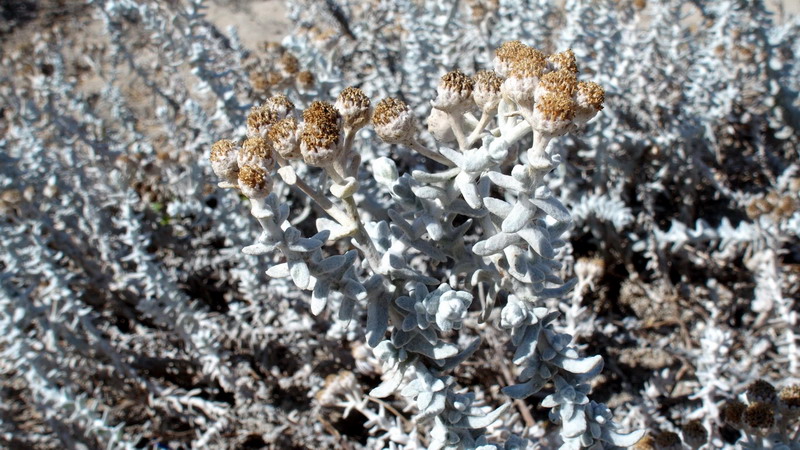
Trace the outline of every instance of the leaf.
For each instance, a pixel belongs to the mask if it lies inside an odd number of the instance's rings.
[[[472,415],[464,416],[459,423],[455,425],[462,428],[475,429],[479,429],[488,427],[498,419],[511,405],[507,403],[482,416],[476,416]]]
[[[373,348],[382,340],[388,327],[388,300],[386,296],[381,296],[372,299],[368,302],[367,311],[366,336],[368,345]]]
[[[518,235],[527,242],[536,253],[547,259],[552,259],[555,257],[555,253],[549,241],[549,235],[540,228],[536,226],[525,228],[518,231]]]
[[[500,232],[486,240],[478,242],[473,246],[473,252],[478,255],[483,256],[488,256],[502,251],[507,247],[519,241],[520,239],[517,235],[513,234]]]
[[[566,437],[570,438],[575,437],[583,433],[587,430],[587,423],[584,409],[581,407],[577,407],[569,420],[565,421],[562,420],[562,425],[561,434]],[[564,417],[562,413],[562,419]]]
[[[484,197],[484,203],[485,207],[494,215],[505,219],[511,212],[513,208],[511,204],[502,200],[496,198],[490,197]]]
[[[502,389],[502,392],[512,398],[519,399],[524,399],[540,391],[544,387],[545,381],[535,378],[527,382],[506,387]]]
[[[598,355],[584,358],[557,358],[552,362],[556,365],[569,372],[576,374],[584,374],[586,375],[599,373],[602,369],[603,363],[602,357]]]
[[[255,256],[259,256],[268,253],[273,249],[274,249],[274,245],[268,247],[268,246],[261,243],[257,243],[252,245],[244,247],[241,251],[245,254]]]
[[[403,372],[400,368],[391,372],[387,378],[378,386],[371,390],[369,395],[376,398],[384,398],[394,393],[403,381]]]
[[[311,311],[313,315],[317,315],[324,310],[327,303],[328,296],[330,288],[330,284],[327,282],[318,282],[315,286],[312,293],[311,307]]]
[[[534,205],[541,209],[554,219],[560,222],[571,222],[571,216],[569,212],[557,198],[550,196],[544,198],[535,198],[530,200]]]
[[[487,175],[490,180],[496,185],[503,188],[513,191],[518,192],[525,192],[525,187],[518,181],[510,176],[504,175],[498,172],[490,171]]]
[[[626,448],[633,446],[642,439],[645,433],[645,430],[637,430],[627,434],[618,433],[610,430],[604,429],[602,435],[603,440],[619,447]]]
[[[285,278],[290,275],[289,268],[287,263],[280,263],[269,268],[266,272],[267,275],[272,278]]]
[[[304,261],[300,260],[289,261],[289,271],[293,281],[298,287],[302,289],[306,289],[310,282],[310,274],[307,266]]]

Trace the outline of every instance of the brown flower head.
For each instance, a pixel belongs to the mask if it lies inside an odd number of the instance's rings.
[[[772,384],[763,379],[759,379],[749,384],[746,390],[746,395],[749,402],[753,403],[754,402],[773,403],[777,400],[776,390]]]
[[[373,127],[380,138],[386,142],[391,144],[406,143],[413,139],[415,131],[415,119],[409,107],[403,101],[390,97],[382,100],[375,107],[372,119]]]
[[[492,71],[479,71],[473,78],[474,83],[473,98],[477,106],[483,110],[487,109],[491,110],[499,104],[501,86],[504,79]]]
[[[576,58],[572,49],[568,49],[568,50],[548,56],[547,59],[548,66],[554,71],[563,70],[569,71],[570,73],[577,74],[578,70]]]
[[[659,450],[682,450],[682,442],[680,438],[677,433],[672,432],[668,431],[662,431],[655,436],[655,448]]]
[[[796,384],[782,388],[778,396],[780,401],[782,413],[790,417],[797,417],[800,413],[800,385]]]
[[[603,105],[605,97],[604,89],[596,83],[592,82],[579,82],[577,85],[577,91],[575,97],[577,105],[576,118],[576,122],[580,124],[584,124],[593,118],[599,111],[603,109]]]
[[[261,199],[267,197],[272,190],[273,182],[269,174],[263,167],[247,165],[241,168],[238,179],[242,193],[251,199]]]
[[[774,423],[774,410],[771,404],[760,402],[755,402],[750,404],[744,412],[743,417],[744,422],[750,427],[758,429],[767,429],[772,427]]]
[[[342,116],[343,120],[344,126],[352,130],[358,130],[369,122],[371,111],[371,101],[361,89],[354,87],[347,87],[340,93],[334,106]]]
[[[243,143],[241,148],[238,153],[237,162],[240,168],[246,165],[259,166],[268,171],[272,168],[274,161],[272,154],[272,146],[267,139],[260,137],[252,137],[246,139]]]
[[[682,429],[683,441],[692,448],[698,448],[703,445],[708,441],[708,432],[700,420],[691,420],[684,425]]]
[[[720,410],[720,417],[723,422],[735,428],[740,428],[742,425],[742,418],[747,406],[743,403],[737,400],[731,400],[724,403]]]
[[[558,70],[544,74],[540,79],[536,92],[537,94],[537,98],[548,92],[560,92],[570,96],[576,93],[578,86],[578,82],[574,73],[566,70]]]
[[[265,138],[271,126],[275,124],[279,119],[278,115],[266,105],[261,105],[252,108],[247,118],[247,135],[251,137],[259,136]]]
[[[306,163],[320,167],[328,164],[338,157],[341,128],[341,117],[337,110],[329,103],[315,100],[303,113],[304,121],[300,137],[300,150]]]
[[[273,96],[269,99],[264,104],[268,109],[276,114],[278,120],[282,119],[286,117],[294,111],[295,105],[290,101],[286,95],[278,94]]]
[[[563,93],[555,92],[544,94],[537,103],[534,110],[532,127],[538,131],[547,134],[555,136],[562,135],[568,131],[576,112],[576,105],[572,98]]]
[[[220,140],[212,145],[209,159],[213,170],[217,176],[228,183],[234,184],[238,181],[239,167],[237,161],[237,152],[235,144],[229,140]]]
[[[315,82],[315,78],[314,74],[310,71],[301,71],[296,75],[296,79],[298,87],[303,90],[309,90],[313,88]]]
[[[279,65],[282,71],[288,76],[298,73],[299,69],[299,63],[297,58],[289,52],[284,52],[279,61]]]
[[[459,111],[466,108],[474,87],[474,81],[459,70],[455,70],[447,73],[442,77],[437,88],[437,97],[432,103],[434,107],[447,112]]]
[[[278,152],[283,158],[290,159],[296,159],[301,157],[300,148],[298,138],[298,125],[297,120],[293,117],[287,117],[277,122],[270,130],[268,137],[272,141],[274,150]]]

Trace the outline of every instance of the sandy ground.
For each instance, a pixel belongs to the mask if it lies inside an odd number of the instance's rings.
[[[284,0],[220,0],[209,2],[208,17],[215,25],[224,30],[231,26],[236,27],[240,37],[245,46],[252,49],[259,43],[264,41],[279,42],[287,35],[290,29],[290,23],[286,17],[287,11]]]

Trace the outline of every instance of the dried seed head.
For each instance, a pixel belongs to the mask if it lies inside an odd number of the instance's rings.
[[[743,417],[744,422],[750,427],[760,429],[767,429],[772,427],[774,423],[774,411],[772,405],[762,402],[756,402],[750,404],[744,412]]]
[[[531,109],[534,101],[534,93],[541,77],[544,73],[545,67],[545,63],[544,56],[536,50],[531,48],[527,48],[523,51],[524,55],[510,62],[507,72],[507,77],[501,87],[502,94],[523,108]]]
[[[605,93],[602,87],[596,83],[592,82],[579,82],[577,85],[577,91],[575,97],[577,105],[576,119],[576,123],[583,124],[592,119],[603,107]]]
[[[492,71],[480,71],[473,77],[474,87],[472,97],[478,107],[483,111],[493,111],[497,106],[501,98],[500,90],[503,82],[502,78]]]
[[[560,92],[565,94],[571,96],[577,91],[578,85],[577,79],[574,73],[566,70],[558,70],[544,74],[540,79],[536,92],[537,98],[548,92]]]
[[[747,400],[752,403],[756,402],[773,403],[777,400],[776,390],[772,384],[762,379],[758,379],[750,384],[746,390]]]
[[[392,144],[406,143],[413,139],[415,131],[415,119],[410,109],[403,101],[390,97],[382,100],[375,107],[372,119],[373,127],[380,138],[386,142]]]
[[[554,71],[561,70],[569,71],[570,73],[577,74],[578,70],[576,58],[571,48],[567,50],[559,53],[553,54],[547,57],[548,66]]]
[[[270,130],[268,137],[272,141],[274,150],[278,152],[283,158],[290,159],[296,159],[301,157],[301,155],[298,138],[298,125],[297,120],[293,117],[287,117],[277,122]]]
[[[329,103],[315,100],[303,113],[304,122],[300,136],[300,150],[306,163],[312,165],[320,167],[328,164],[339,156],[339,145],[341,130],[341,117],[336,109]]]
[[[464,74],[459,70],[455,70],[447,73],[442,77],[437,88],[437,97],[432,104],[436,108],[449,112],[461,111],[466,108],[473,90],[474,84],[473,80]]]
[[[328,375],[325,379],[324,386],[316,395],[317,400],[321,406],[330,407],[336,406],[341,400],[341,398],[358,390],[358,383],[354,374],[349,371],[344,371],[337,374]]]
[[[296,78],[297,84],[299,88],[305,90],[309,90],[313,87],[315,82],[315,78],[312,72],[308,71],[302,71],[297,74]]]
[[[238,153],[237,162],[240,168],[247,165],[263,167],[264,169],[269,171],[274,163],[274,159],[272,155],[272,147],[270,143],[267,139],[260,137],[252,137],[246,139],[243,143],[241,148]]]
[[[237,161],[237,153],[235,144],[229,140],[220,140],[212,145],[209,159],[213,170],[217,176],[228,183],[234,184],[238,181],[239,167]]]
[[[272,189],[273,183],[272,179],[264,168],[257,166],[246,165],[241,168],[238,179],[242,193],[251,199],[261,199],[268,196]]]
[[[720,417],[723,422],[735,428],[740,428],[742,425],[742,417],[747,407],[745,404],[737,400],[730,400],[723,404],[720,410]]]
[[[779,397],[782,413],[790,417],[797,417],[800,413],[800,385],[797,384],[785,387],[780,392],[778,397]]]
[[[682,447],[682,442],[680,438],[677,433],[672,432],[668,431],[662,431],[655,436],[655,448],[659,450],[680,450]]]
[[[249,77],[252,88],[256,91],[261,92],[267,91],[271,86],[268,79],[263,73],[259,72],[251,72]]]
[[[683,439],[686,444],[693,448],[698,448],[706,443],[708,439],[708,432],[699,420],[692,420],[685,424],[682,430]]]
[[[265,138],[271,126],[275,124],[279,119],[278,115],[266,105],[261,105],[252,108],[247,118],[247,135],[250,137],[260,136]]]
[[[521,56],[529,47],[519,41],[515,40],[516,41],[508,41],[502,44],[496,51],[493,63],[495,71],[501,76],[505,77],[512,62],[518,60]]]
[[[342,116],[345,127],[355,131],[361,128],[369,122],[371,110],[371,104],[370,100],[361,89],[354,87],[347,87],[340,93],[334,106]]]
[[[273,96],[263,104],[277,115],[278,120],[282,119],[288,116],[295,109],[295,105],[288,99],[288,97],[282,94],[278,94]]]
[[[284,52],[280,59],[279,64],[281,69],[287,76],[296,74],[299,70],[299,63],[297,58],[289,52]]]
[[[562,135],[568,131],[576,112],[576,105],[572,98],[563,93],[555,92],[551,92],[542,96],[536,104],[533,116],[534,123],[530,124],[533,128],[542,133],[554,136]]]

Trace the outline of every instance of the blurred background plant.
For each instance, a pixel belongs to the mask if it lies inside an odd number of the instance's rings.
[[[701,425],[713,447],[754,442],[755,434],[725,423],[720,409],[759,378],[782,389],[799,382],[797,300],[800,288],[800,175],[798,163],[800,20],[757,1],[684,2],[471,0],[319,1],[289,2],[290,34],[267,46],[241,39],[236,28],[219,29],[209,12],[261,4],[95,0],[86,2],[20,2],[20,8],[3,5],[0,81],[0,237],[1,381],[0,440],[10,447],[116,446],[325,448],[406,445],[418,441],[400,396],[364,401],[363,394],[380,383],[381,364],[364,345],[362,315],[347,327],[325,315],[311,315],[310,299],[286,280],[266,277],[259,258],[239,252],[256,238],[259,225],[236,192],[216,190],[207,157],[212,143],[222,138],[243,139],[248,108],[279,92],[303,107],[316,97],[334,98],[346,86],[358,86],[373,99],[394,96],[408,103],[423,125],[440,76],[456,68],[472,73],[490,66],[497,46],[514,38],[548,52],[572,48],[584,74],[606,88],[605,110],[580,133],[558,138],[549,145],[566,161],[545,182],[572,210],[574,225],[563,237],[561,277],[579,280],[573,292],[544,305],[563,312],[552,326],[573,336],[581,353],[602,355],[605,371],[592,381],[593,398],[608,405],[622,428],[680,435]],[[515,375],[504,331],[480,321],[477,303],[462,324],[463,334],[480,334],[486,343],[457,374],[460,386],[475,386],[476,400],[495,407],[507,401],[499,388],[513,384]],[[551,448],[561,442],[537,396],[518,401],[492,432],[499,442],[509,432]],[[290,207],[294,225],[308,235],[319,212],[307,201],[286,189],[276,192]],[[353,145],[365,162],[391,153],[366,127]],[[422,161],[404,148],[393,148],[392,157],[402,174]]]

